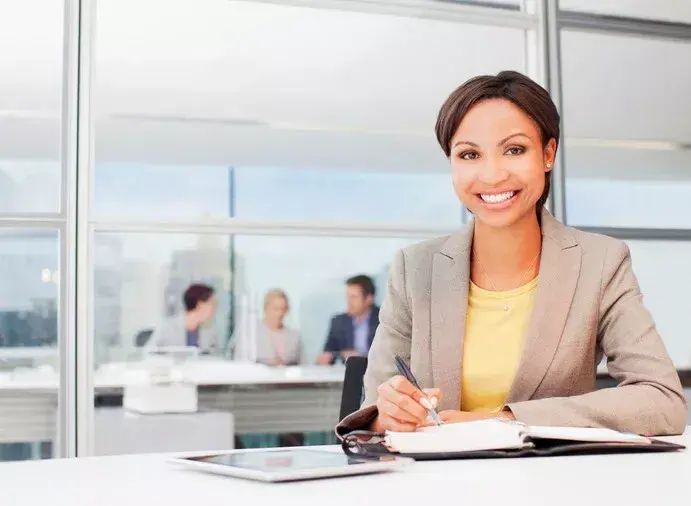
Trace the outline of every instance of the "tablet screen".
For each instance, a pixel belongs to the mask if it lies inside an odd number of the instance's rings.
[[[263,451],[205,456],[188,458],[188,460],[259,471],[271,473],[300,470],[328,468],[349,466],[368,462],[364,460],[354,459],[342,453],[320,451],[316,450],[281,450],[279,451]]]

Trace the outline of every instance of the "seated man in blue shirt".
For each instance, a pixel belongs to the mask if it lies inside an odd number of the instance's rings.
[[[367,356],[379,322],[379,308],[374,305],[375,287],[371,277],[364,275],[358,275],[346,280],[347,307],[349,312],[334,316],[331,321],[329,332],[323,353],[317,359],[317,364],[321,365],[332,364],[338,357],[344,361],[351,356]]]

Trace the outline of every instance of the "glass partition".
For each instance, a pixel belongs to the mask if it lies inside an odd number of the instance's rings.
[[[567,219],[571,225],[631,228],[662,228],[691,229],[691,171],[691,153],[688,148],[691,137],[691,125],[685,120],[691,113],[691,103],[688,99],[688,90],[691,85],[691,43],[687,42],[566,30],[562,34],[563,93],[565,125]],[[646,65],[627,65],[623,73],[610,70],[635,60]]]
[[[247,446],[325,442],[338,416],[343,369],[337,356],[333,366],[317,366],[334,315],[347,312],[347,278],[363,273],[373,280],[378,305],[385,291],[388,266],[398,248],[462,225],[462,210],[452,188],[448,163],[433,137],[437,111],[449,93],[470,76],[508,69],[526,70],[528,21],[511,27],[273,2],[228,1],[100,0],[97,8],[94,87],[95,159],[93,170],[93,322],[96,399],[95,452],[108,453],[103,444],[104,434],[125,427],[117,410],[133,398],[119,386],[124,378],[148,376],[158,366],[171,376],[198,378],[197,408],[222,418],[230,413],[235,445]],[[259,368],[257,351],[239,353],[248,338],[272,334],[263,327],[270,309],[264,296],[284,292],[285,328],[300,341],[299,367]],[[190,336],[184,292],[199,282],[214,290],[213,317]],[[192,357],[173,353],[168,344],[199,344]],[[468,9],[468,5],[429,2],[429,9]],[[520,1],[484,3],[517,11]],[[253,413],[276,424],[252,425],[247,421]],[[158,437],[171,450],[185,441]],[[131,451],[147,451],[150,447],[139,441]],[[215,444],[225,444],[226,431],[221,431]],[[183,403],[184,386],[173,397]]]
[[[0,461],[51,458],[56,452],[54,441],[58,433],[59,363],[58,343],[69,337],[60,335],[58,324],[65,314],[65,302],[60,296],[61,257],[66,248],[62,231],[65,227],[64,211],[66,203],[62,201],[61,143],[64,3],[52,0],[0,0],[0,164]]]

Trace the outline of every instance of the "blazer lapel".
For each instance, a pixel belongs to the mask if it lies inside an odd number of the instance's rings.
[[[559,345],[576,289],[581,266],[581,251],[572,235],[567,228],[558,222],[544,210],[542,217],[543,240],[537,293],[533,312],[526,336],[522,355],[512,387],[506,399],[506,403],[529,400],[535,392],[550,366]]]
[[[444,394],[438,410],[460,409],[460,389],[461,365],[468,293],[470,252],[472,244],[473,228],[472,222],[456,235],[450,237],[439,252],[435,256],[433,261],[431,295],[431,358],[434,386],[441,389]]]
[[[370,317],[369,325],[368,346],[371,347],[376,333],[377,328],[379,324],[379,308],[373,305],[372,310]]]

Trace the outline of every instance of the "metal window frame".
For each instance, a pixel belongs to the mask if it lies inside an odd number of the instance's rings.
[[[58,427],[56,455],[62,457],[91,455],[93,427],[93,324],[91,313],[93,306],[93,240],[96,233],[136,233],[364,237],[419,237],[445,235],[454,230],[422,227],[402,227],[383,224],[346,223],[268,222],[231,219],[208,222],[127,222],[89,221],[91,210],[91,180],[93,168],[93,123],[91,101],[96,0],[64,0],[63,67],[60,209],[55,213],[0,213],[0,229],[45,229],[59,233],[59,265],[61,276],[59,291],[59,319],[60,389],[58,395]],[[663,39],[687,42],[691,41],[691,23],[675,23],[559,10],[553,0],[536,0],[536,12],[493,6],[477,5],[464,1],[431,3],[427,0],[253,0],[258,2],[450,21],[454,22],[520,28],[536,36],[526,44],[526,67],[529,74],[547,87],[561,111],[562,94],[560,34],[562,29]],[[581,226],[576,228],[630,240],[691,241],[691,229],[600,227]],[[560,155],[553,177],[553,197],[549,203],[557,217],[566,222],[564,146],[561,142]],[[464,221],[468,212],[463,209]]]
[[[53,213],[31,213],[13,212],[0,214],[0,230],[44,230],[56,232],[58,241],[58,267],[60,274],[57,309],[58,313],[57,346],[59,361],[59,385],[57,393],[57,407],[55,447],[53,453],[57,457],[73,457],[77,455],[76,447],[77,425],[75,361],[74,318],[76,307],[74,292],[75,276],[73,259],[74,243],[73,226],[77,217],[72,208],[74,192],[73,181],[76,176],[75,152],[76,146],[76,127],[78,112],[77,94],[79,85],[77,64],[79,37],[79,0],[63,0],[62,72],[60,126],[60,169],[59,210]]]
[[[61,150],[61,192],[60,211],[64,218],[64,226],[61,235],[60,264],[60,288],[59,349],[60,379],[58,393],[58,422],[57,447],[53,454],[62,457],[77,457],[77,390],[76,363],[75,317],[78,309],[76,297],[76,265],[74,253],[75,249],[77,211],[76,207],[77,149],[77,128],[79,113],[79,72],[80,0],[64,0],[64,31]]]
[[[93,320],[91,314],[93,307],[92,272],[92,238],[89,221],[91,210],[91,181],[93,169],[94,143],[93,120],[91,104],[94,75],[94,56],[93,45],[96,26],[96,0],[72,0],[79,3],[79,47],[78,70],[79,77],[76,152],[77,169],[74,184],[76,198],[73,202],[76,218],[73,224],[75,232],[74,255],[76,278],[75,282],[76,310],[74,315],[75,327],[76,361],[74,372],[76,380],[76,456],[93,455],[94,405]]]
[[[278,236],[379,237],[397,238],[416,237],[433,237],[447,235],[457,230],[463,225],[459,222],[456,228],[442,228],[399,226],[383,224],[367,224],[360,222],[301,222],[257,221],[232,218],[222,218],[215,220],[193,221],[92,221],[90,225],[90,234],[107,233],[140,234],[184,234],[207,235],[245,235]]]
[[[490,6],[482,3],[478,4],[465,0],[440,1],[418,0],[253,0],[254,2],[301,7],[308,7],[322,9],[388,15],[455,22],[529,29],[537,27],[537,20],[535,16],[521,9],[513,9],[500,5]]]
[[[2,217],[4,218],[0,218],[0,229],[6,228],[15,229],[29,229],[42,228],[63,229],[65,225],[65,221],[57,218],[53,219],[52,218],[38,219],[15,219]]]
[[[28,223],[43,223],[59,225],[65,222],[66,218],[60,213],[0,213],[0,222],[21,224]]]
[[[538,8],[540,23],[540,31],[543,42],[544,49],[541,55],[545,71],[545,81],[546,87],[561,116],[561,133],[559,141],[559,145],[552,169],[550,195],[547,206],[557,219],[565,223],[567,222],[565,195],[565,168],[564,117],[563,111],[561,65],[560,32],[557,19],[557,2],[552,0],[538,0]]]
[[[75,350],[67,342],[61,352],[67,357],[72,350],[76,352],[76,365],[66,368],[62,380],[67,382],[66,374],[76,379],[76,395],[75,451],[78,456],[92,455],[93,446],[93,352],[91,340],[93,333],[92,311],[93,307],[93,241],[97,233],[219,234],[224,235],[383,237],[416,237],[448,234],[454,230],[422,227],[400,227],[383,224],[339,223],[275,222],[240,220],[234,218],[206,221],[153,221],[139,222],[91,220],[91,180],[93,172],[93,124],[91,101],[96,0],[65,0],[69,5],[78,6],[78,116],[75,146],[77,170],[66,186],[75,190],[64,198],[69,226],[66,230],[65,253],[70,247],[77,252],[73,256],[76,279],[73,289],[76,303],[72,305],[76,333]],[[535,31],[535,38],[531,45],[538,54],[529,72],[547,86],[561,110],[561,87],[559,37],[560,29],[569,28],[633,34],[630,29],[633,25],[644,35],[679,37],[678,33],[664,23],[637,20],[624,23],[600,16],[557,12],[555,1],[538,0],[536,13],[494,7],[472,5],[468,2],[431,2],[423,0],[254,0],[266,3],[382,14],[516,28]],[[691,240],[691,230],[660,230],[581,227],[585,229],[630,239],[660,239]],[[558,218],[565,219],[565,197],[564,160],[559,158],[553,177],[553,197],[550,204]],[[43,223],[39,217],[32,226],[58,223],[52,218]],[[75,421],[64,415],[67,424]],[[642,26],[656,24],[654,29]]]
[[[75,180],[71,182],[76,197],[72,205],[75,215],[71,223],[74,227],[75,271],[76,367],[70,372],[76,379],[76,456],[88,456],[93,454],[94,376],[93,348],[91,338],[93,334],[93,251],[95,234],[101,232],[126,233],[169,233],[304,236],[417,237],[449,234],[453,230],[419,227],[393,227],[375,224],[250,222],[232,219],[207,222],[106,222],[91,220],[91,182],[93,174],[93,119],[91,97],[94,63],[93,43],[95,27],[96,0],[67,0],[79,6],[78,111],[76,143],[77,165]],[[452,21],[466,23],[510,27],[528,30],[537,29],[537,17],[523,12],[458,3],[443,2],[433,4],[423,0],[253,0],[268,3],[304,6]]]
[[[674,241],[678,242],[691,241],[691,229],[682,229],[662,228],[658,229],[642,228],[608,227],[584,226],[574,226],[580,230],[609,236],[624,240],[662,241]]]
[[[560,28],[579,31],[605,33],[682,41],[687,42],[691,41],[691,23],[684,23],[642,19],[618,16],[558,10],[557,19]]]

